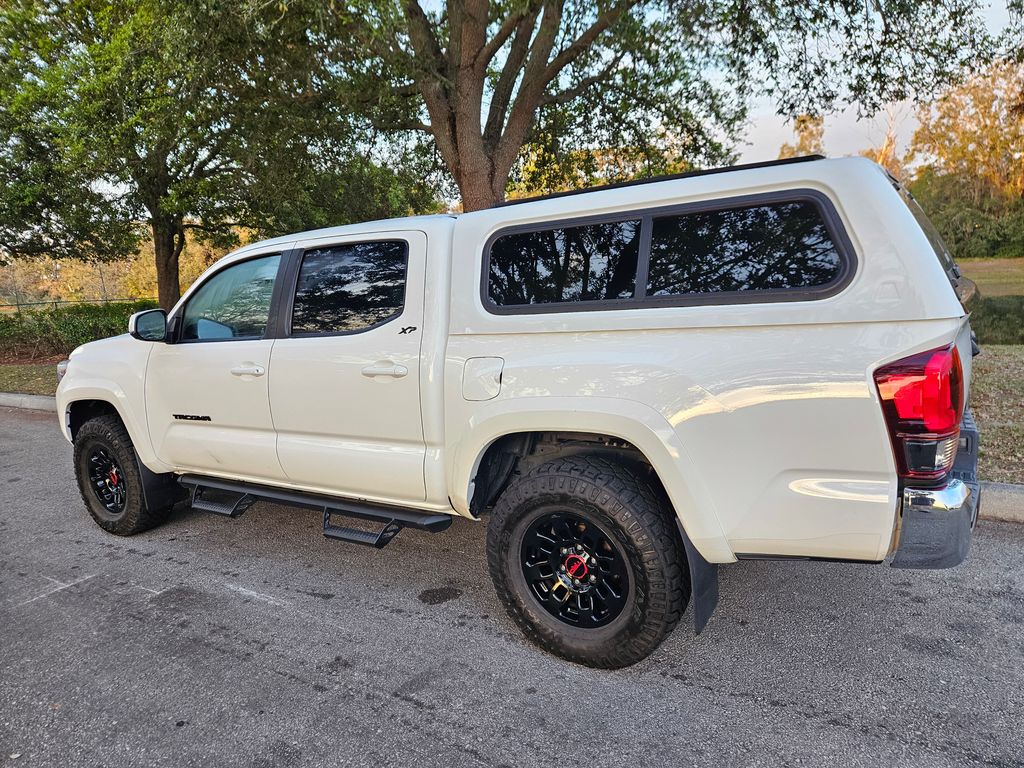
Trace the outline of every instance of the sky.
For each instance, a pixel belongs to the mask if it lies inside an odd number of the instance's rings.
[[[877,114],[858,120],[856,108],[850,108],[838,114],[826,115],[825,122],[824,142],[826,154],[830,156],[857,155],[861,150],[879,145],[884,138],[891,117],[895,127],[899,151],[904,152],[917,125],[914,106],[908,102],[892,104]],[[753,103],[750,112],[750,126],[746,135],[746,144],[739,145],[739,162],[757,162],[777,158],[781,145],[794,140],[792,125],[776,114],[770,101],[766,99]],[[990,30],[997,33],[1005,29],[1010,22],[1005,2],[987,2],[984,14]]]

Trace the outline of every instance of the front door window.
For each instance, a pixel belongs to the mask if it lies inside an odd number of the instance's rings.
[[[209,278],[190,298],[184,310],[181,341],[193,341],[258,339],[263,337],[267,327],[274,284],[280,261],[280,253],[245,261],[226,268]]]

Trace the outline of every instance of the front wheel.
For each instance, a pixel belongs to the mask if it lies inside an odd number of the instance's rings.
[[[78,429],[74,442],[74,462],[79,489],[86,507],[97,524],[110,533],[127,536],[141,532],[162,522],[170,510],[170,506],[152,510],[146,505],[141,476],[130,437],[120,419],[113,415],[103,415],[89,420]]]
[[[689,602],[690,586],[683,547],[667,505],[647,480],[632,470],[602,457],[581,455],[548,462],[513,482],[499,498],[488,528],[488,556],[491,578],[507,610],[528,638],[547,650],[572,661],[596,667],[615,668],[631,665],[650,655],[675,626]]]

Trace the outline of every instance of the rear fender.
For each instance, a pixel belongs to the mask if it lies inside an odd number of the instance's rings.
[[[470,516],[469,505],[473,492],[473,481],[484,453],[494,441],[506,435],[522,432],[574,431],[604,434],[631,442],[651,464],[668,494],[679,523],[695,550],[709,563],[735,562],[735,558],[715,511],[714,500],[693,469],[693,465],[671,425],[658,413],[644,404],[622,399],[594,397],[581,398],[548,396],[500,401],[473,415],[458,441],[449,473],[452,505],[461,515]]]

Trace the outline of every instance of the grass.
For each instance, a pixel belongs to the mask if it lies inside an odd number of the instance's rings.
[[[971,393],[971,405],[981,431],[981,442],[979,474],[982,479],[999,482],[1024,483],[1024,345],[985,345],[982,354],[974,359]],[[53,396],[56,388],[55,363],[43,364],[0,364],[0,392],[13,392]]]
[[[54,363],[34,364],[0,364],[0,392],[10,392],[39,395],[54,395],[56,388],[56,369]]]
[[[971,408],[978,422],[981,435],[979,474],[985,480],[1012,483],[1024,483],[1024,345],[988,345],[983,347],[982,354],[974,359],[971,389]]]
[[[958,263],[964,275],[976,283],[979,294],[969,302],[968,308],[971,312],[971,325],[982,345],[1024,345],[1024,258],[1009,259],[963,260]]]
[[[983,295],[970,301],[967,306],[971,314],[970,320],[972,329],[976,332],[979,343],[983,346],[994,345],[1024,345],[1024,295],[1018,296],[1008,295],[987,297]]]
[[[983,297],[1014,296],[1024,296],[1024,258],[1012,259],[978,259],[957,261],[962,273],[976,283]]]

